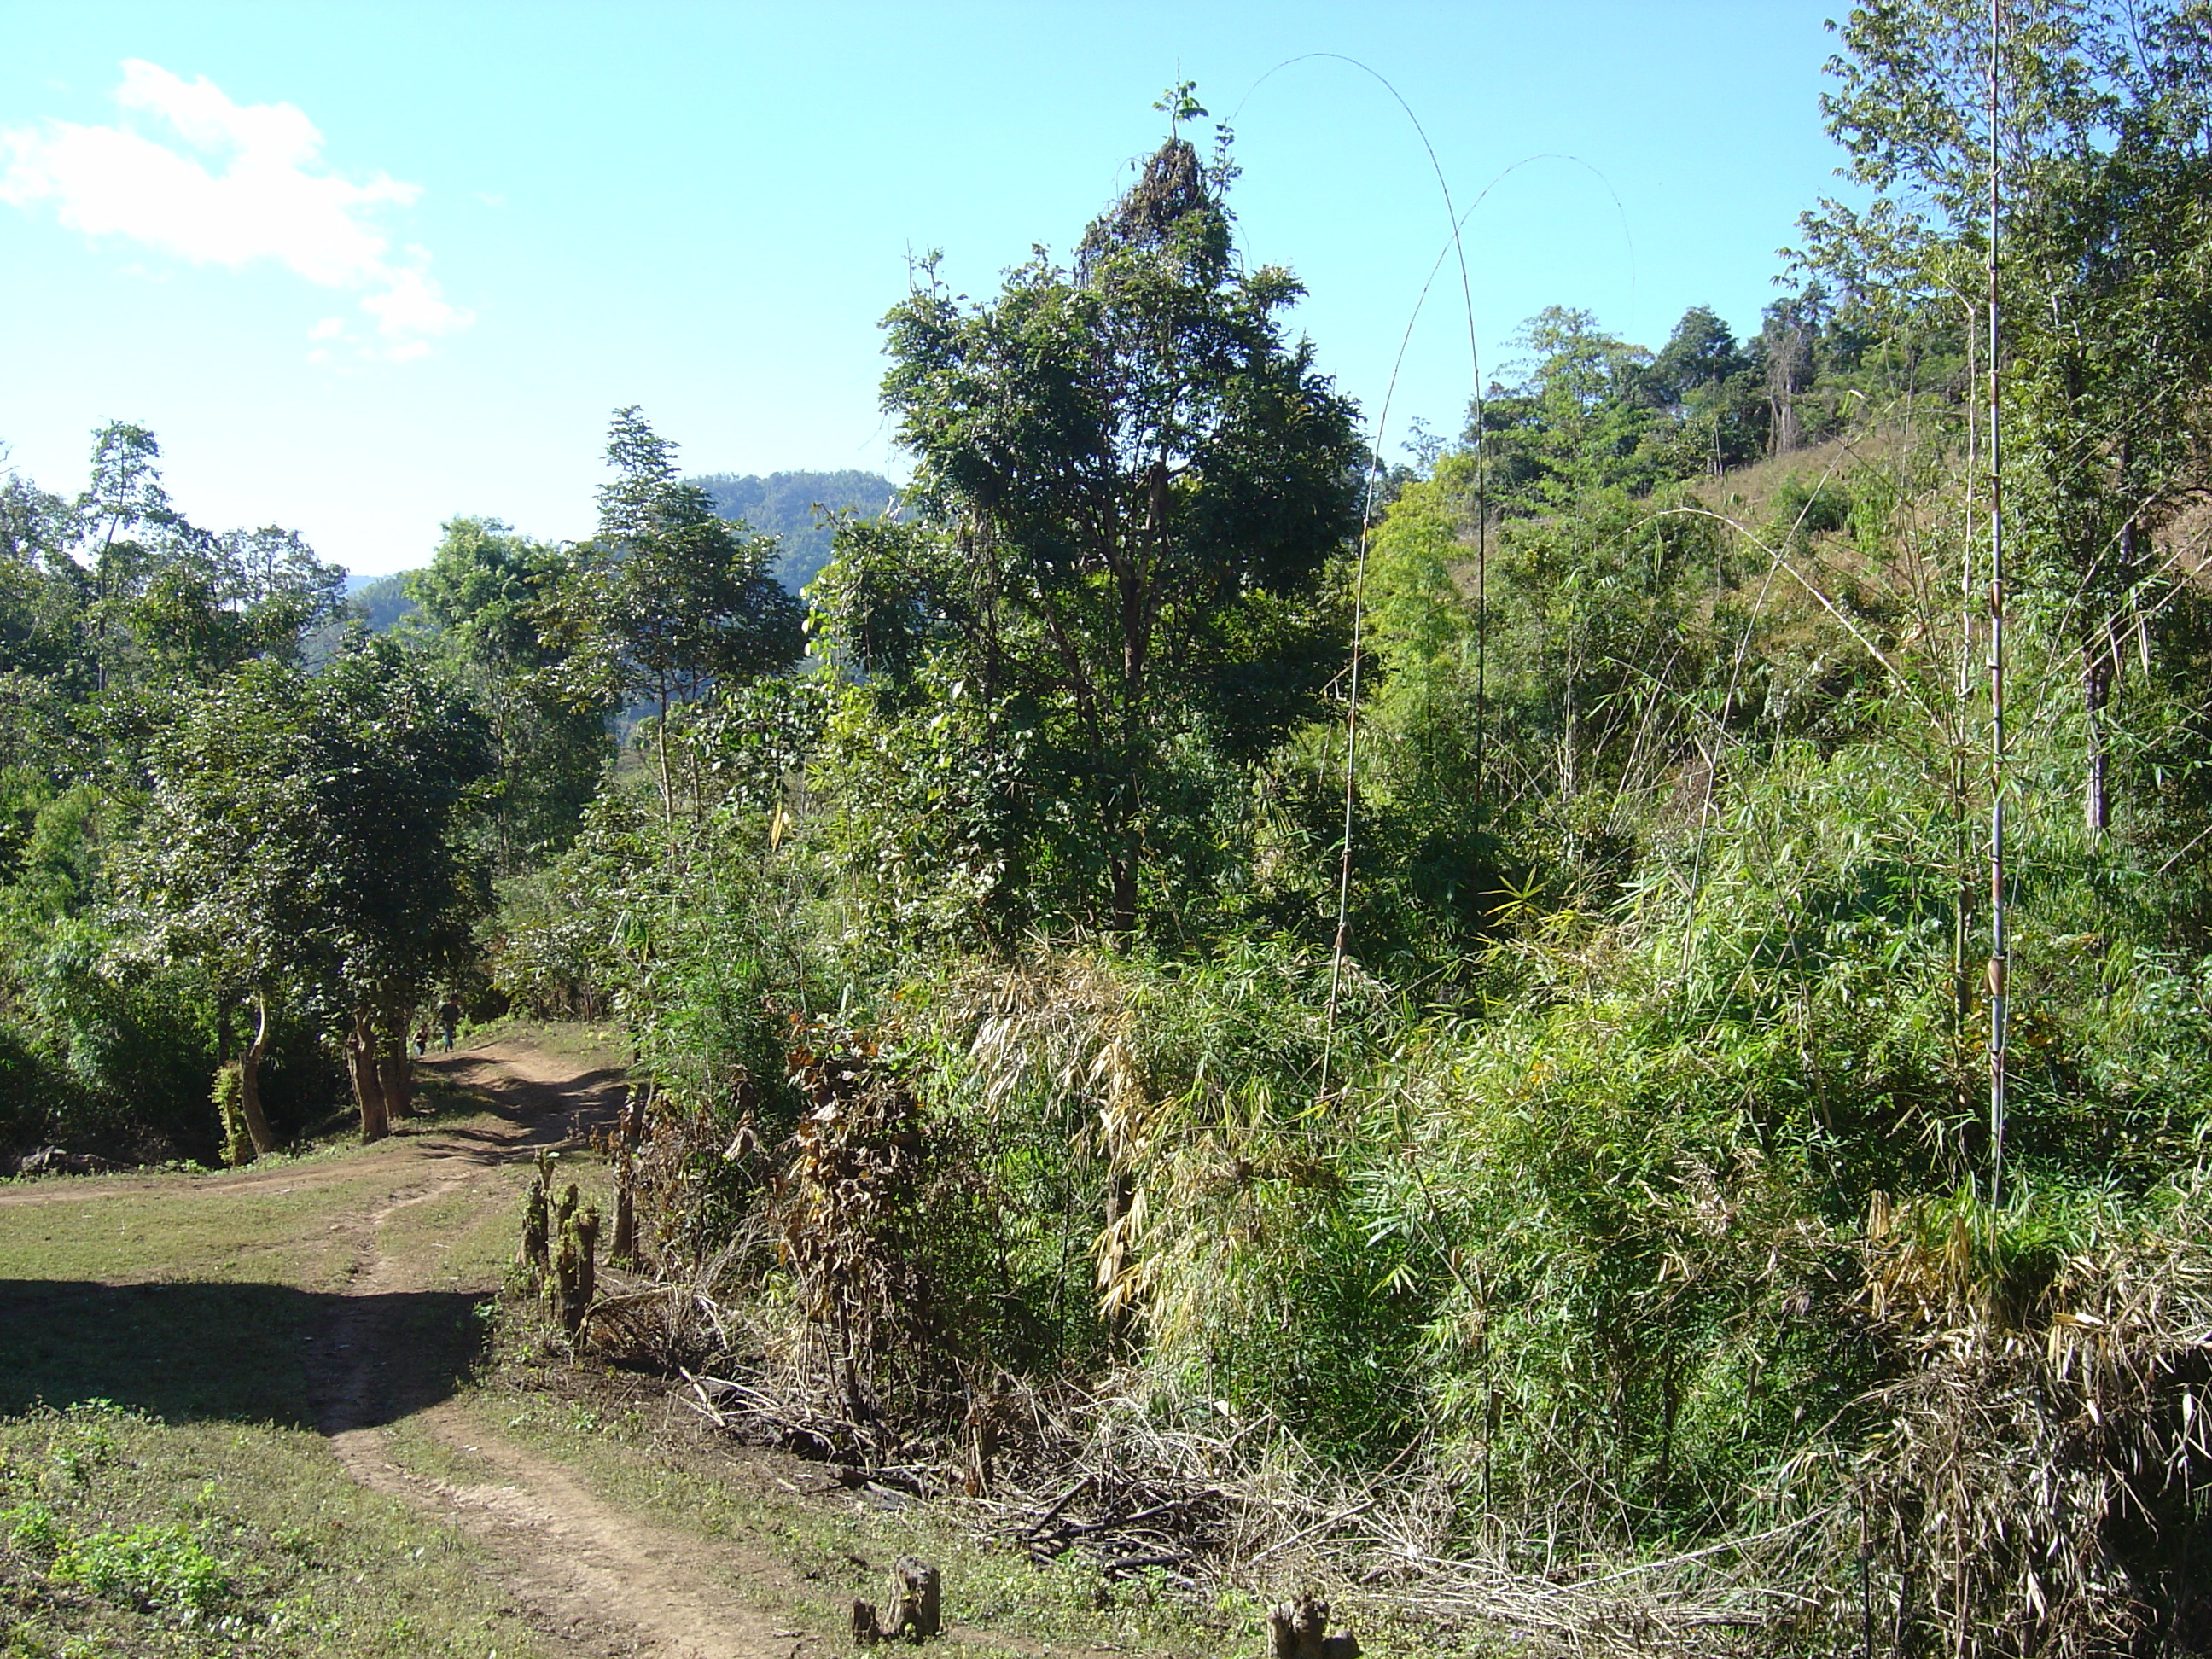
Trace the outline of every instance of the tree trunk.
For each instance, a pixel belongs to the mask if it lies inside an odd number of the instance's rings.
[[[629,1267],[635,1265],[635,1170],[631,1143],[626,1136],[617,1142],[615,1158],[616,1193],[613,1229],[610,1251],[610,1263]]]
[[[390,1128],[381,1081],[378,1074],[376,1035],[369,1010],[356,1009],[353,1018],[353,1030],[345,1042],[348,1067],[362,1120],[362,1139],[365,1144],[385,1138]]]
[[[1803,439],[1798,402],[1810,365],[1809,344],[1803,329],[1792,324],[1778,331],[1770,337],[1767,395],[1770,412],[1768,455],[1783,455],[1801,447]]]
[[[266,1120],[258,1092],[258,1070],[270,1037],[270,1019],[264,994],[257,991],[253,999],[256,1015],[256,1029],[240,1060],[240,1107],[256,1155],[265,1155],[274,1150],[276,1143]]]
[[[2094,638],[2084,644],[2082,654],[2083,690],[2086,720],[2087,760],[2085,786],[2085,823],[2093,837],[2101,837],[2110,827],[2110,799],[2106,712],[2119,669],[2120,657],[2115,619],[2107,616]],[[2122,526],[2119,538],[2119,562],[2122,579],[2132,584],[2138,574],[2139,536],[2132,519]]]
[[[919,1644],[937,1637],[941,1628],[941,1579],[939,1569],[914,1556],[902,1556],[892,1569],[892,1595],[886,1607],[880,1611],[872,1603],[856,1598],[852,1604],[852,1632],[856,1644],[866,1646],[905,1638]]]
[[[379,1068],[387,1115],[391,1120],[403,1119],[411,1115],[412,1097],[411,1068],[406,1048],[406,1033],[404,1022],[397,1022],[385,1036],[382,1057]]]
[[[665,732],[670,704],[669,690],[663,685],[659,693],[655,738],[659,783],[665,823],[673,824],[672,788],[666,750]]]
[[[1137,878],[1135,856],[1125,854],[1110,860],[1111,900],[1111,930],[1116,949],[1125,956],[1133,946],[1137,928]]]
[[[1121,655],[1119,721],[1121,778],[1107,816],[1112,937],[1118,952],[1128,954],[1137,936],[1139,872],[1143,852],[1141,826],[1149,788],[1149,748],[1146,724],[1149,652],[1155,603],[1155,559],[1164,563],[1167,556],[1170,479],[1165,463],[1156,459],[1147,470],[1146,515],[1141,534],[1132,537],[1115,570]]]
[[[2083,683],[2087,744],[2085,805],[2085,824],[2094,837],[2101,837],[2109,828],[2110,808],[2107,749],[2104,721],[2113,673],[2109,635],[2086,647],[2083,654]]]

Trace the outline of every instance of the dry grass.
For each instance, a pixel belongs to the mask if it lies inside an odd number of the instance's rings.
[[[910,1313],[913,1264],[884,1223],[932,1179],[927,1116],[855,1046],[822,1042],[800,1067],[813,1108],[788,1146],[742,1149],[764,1170],[763,1200],[722,1252],[657,1278],[614,1277],[592,1326],[601,1345],[677,1371],[677,1401],[714,1429],[832,1462],[854,1491],[932,1497],[981,1536],[1044,1566],[1075,1560],[1105,1584],[1142,1582],[1259,1604],[1301,1586],[1322,1589],[1351,1620],[1420,1619],[1440,1629],[1508,1633],[1522,1650],[1609,1655],[1827,1652],[1875,1637],[1893,1651],[2089,1658],[2180,1638],[2154,1620],[2212,1618],[2196,1548],[2212,1457],[2205,1420],[2212,1370],[2212,1255],[2194,1198],[2073,1245],[2029,1215],[1878,1206],[1864,1235],[1856,1321],[1888,1353],[1887,1382],[1803,1437],[1742,1501],[1735,1530],[1628,1548],[1622,1527],[1568,1515],[1551,1493],[1490,1510],[1452,1453],[1419,1437],[1387,1468],[1356,1472],[1316,1455],[1279,1422],[1198,1394],[1159,1362],[1094,1376],[1008,1376]],[[981,1113],[1023,1112],[1047,1096],[1103,1167],[1125,1176],[1158,1235],[1108,1216],[1095,1253],[1103,1313],[1176,1318],[1159,1237],[1203,1233],[1213,1141],[1238,1129],[1206,1117],[1190,1092],[1166,1101],[1143,1055],[1142,1010],[1107,967],[1042,961],[953,999]]]

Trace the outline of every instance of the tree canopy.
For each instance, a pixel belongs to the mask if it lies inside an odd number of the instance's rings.
[[[915,463],[914,526],[849,528],[821,586],[824,635],[890,696],[911,682],[963,686],[988,724],[977,744],[1025,757],[994,785],[1021,803],[1024,826],[1051,840],[1068,912],[1127,939],[1139,927],[1144,867],[1191,830],[1169,757],[1179,743],[1249,758],[1308,713],[1343,660],[1344,633],[1328,573],[1357,528],[1360,453],[1352,410],[1280,320],[1301,289],[1280,267],[1240,268],[1234,256],[1224,166],[1208,171],[1188,141],[1173,137],[1146,161],[1132,190],[1088,228],[1069,267],[1041,253],[1014,271],[993,301],[963,305],[922,264],[914,292],[888,316],[884,404]]]

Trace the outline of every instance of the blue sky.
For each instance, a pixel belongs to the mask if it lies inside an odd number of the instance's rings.
[[[0,3],[0,439],[12,466],[52,489],[79,488],[94,426],[126,417],[158,432],[178,505],[210,527],[280,522],[360,574],[422,563],[447,516],[491,514],[549,538],[586,533],[608,412],[636,402],[699,471],[902,466],[876,404],[881,313],[903,292],[909,255],[939,247],[955,288],[981,297],[1036,241],[1064,252],[1162,135],[1152,100],[1177,77],[1235,126],[1243,175],[1233,197],[1248,258],[1291,265],[1311,290],[1297,321],[1374,425],[1418,295],[1443,244],[1448,220],[1421,141],[1387,89],[1340,53],[1389,78],[1426,131],[1468,228],[1475,324],[1487,368],[1506,362],[1517,323],[1547,303],[1587,307],[1613,331],[1655,347],[1692,303],[1753,329],[1799,211],[1835,183],[1816,108],[1834,0],[1644,0],[1644,3],[725,4]],[[1472,382],[1455,272],[1447,271],[1415,326],[1384,441],[1394,450],[1413,417],[1455,430]]]

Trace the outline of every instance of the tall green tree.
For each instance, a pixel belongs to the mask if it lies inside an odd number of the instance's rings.
[[[1707,307],[1697,306],[1686,311],[1650,364],[1647,380],[1652,392],[1679,424],[1680,449],[1698,456],[1696,469],[1714,476],[1755,457],[1764,446],[1765,421],[1755,394],[1759,367],[1753,354],[1743,349],[1728,325]]]
[[[92,673],[97,688],[106,690],[128,650],[130,636],[126,618],[150,573],[182,544],[189,548],[196,534],[171,502],[161,477],[160,444],[151,430],[132,422],[113,422],[96,431],[89,480],[75,504],[79,532],[77,553],[89,590],[86,608],[93,644]]]
[[[1647,380],[1653,354],[1605,331],[1589,312],[1554,305],[1528,319],[1516,342],[1524,355],[1524,378],[1511,392],[1486,408],[1501,506],[1523,513],[1571,508],[1596,490],[1639,481],[1638,450],[1661,418],[1660,398]]]
[[[1070,879],[1073,912],[1127,940],[1139,928],[1144,869],[1175,836],[1171,752],[1182,749],[1249,760],[1315,708],[1321,686],[1343,665],[1344,637],[1328,573],[1357,527],[1360,448],[1352,406],[1317,368],[1311,343],[1287,337],[1283,315],[1303,290],[1280,266],[1242,266],[1233,246],[1225,152],[1209,170],[1188,140],[1173,135],[1144,165],[1132,189],[1088,228],[1069,267],[1040,252],[987,304],[964,304],[924,264],[912,295],[890,313],[884,401],[914,462],[918,528],[853,526],[816,593],[827,634],[892,696],[920,677],[961,693],[1028,732],[1018,763],[1005,746],[971,780],[987,795],[1016,795]]]
[[[2212,213],[2212,33],[2198,0],[2007,0],[1996,52],[2004,399],[2008,425],[2008,503],[2022,531],[2018,568],[2030,605],[2075,653],[2085,738],[2084,817],[2094,833],[2110,823],[2107,710],[2131,641],[2148,649],[2145,616],[2156,609],[2150,535],[2196,489],[2206,420],[2201,389],[2212,372],[2212,269],[2203,252]],[[1992,162],[1987,103],[1993,49],[1988,7],[1966,0],[1883,0],[1855,8],[1841,27],[1837,90],[1822,100],[1829,131],[1851,155],[1851,174],[1873,197],[1865,207],[1827,201],[1805,221],[1808,261],[1894,316],[1978,307]]]
[[[250,659],[264,655],[295,661],[307,634],[343,611],[344,571],[319,559],[298,532],[273,526],[209,535],[190,531],[180,523],[163,556],[150,561],[124,613],[137,659],[157,683],[173,684],[179,678],[210,680]]]
[[[153,750],[153,788],[142,837],[120,872],[122,907],[139,952],[167,964],[191,963],[204,972],[224,1002],[246,998],[254,1012],[254,1029],[240,1055],[240,1103],[255,1153],[266,1153],[276,1144],[261,1104],[260,1067],[272,1031],[272,1018],[298,1008],[317,969],[322,914],[312,774],[301,769],[301,739],[308,724],[309,683],[283,664],[256,662],[191,706]]]
[[[574,547],[569,564],[538,610],[545,643],[560,653],[559,680],[578,706],[619,707],[641,697],[652,702],[663,736],[658,746],[664,811],[672,811],[664,729],[672,708],[699,701],[718,684],[733,684],[788,668],[804,651],[803,607],[770,574],[776,549],[771,538],[752,537],[718,515],[709,493],[680,477],[675,444],[656,434],[637,407],[616,411],[605,457],[617,476],[599,491],[599,523],[595,536]]]
[[[161,697],[183,681],[207,683],[256,656],[296,657],[305,635],[341,611],[344,572],[319,558],[298,532],[273,526],[213,533],[195,525],[171,501],[162,478],[159,441],[149,429],[130,422],[112,422],[97,431],[88,486],[63,513],[57,499],[15,483],[0,507],[0,541],[15,558],[37,563],[46,577],[50,599],[67,592],[74,615],[74,673],[94,689],[128,702]]]
[[[51,756],[68,723],[68,709],[86,687],[82,574],[70,556],[76,523],[70,502],[12,474],[0,483],[0,763],[17,764]]]
[[[605,767],[610,748],[604,708],[588,703],[580,708],[559,696],[558,676],[565,664],[541,634],[539,617],[568,569],[561,549],[519,534],[498,520],[461,517],[449,521],[428,567],[406,574],[404,588],[489,724],[496,769],[487,817],[498,868],[510,873],[532,857],[565,847]]]
[[[197,961],[231,994],[248,997],[256,1011],[256,1031],[242,1058],[243,1104],[258,1151],[270,1144],[254,1083],[274,1006],[335,1028],[343,1039],[366,1139],[380,1138],[408,1102],[407,1017],[433,988],[465,972],[473,955],[472,929],[489,897],[466,824],[490,761],[483,723],[399,642],[379,638],[342,653],[318,675],[272,658],[252,660],[186,704],[182,719],[155,747],[153,794],[125,886],[148,947],[160,956]]]

